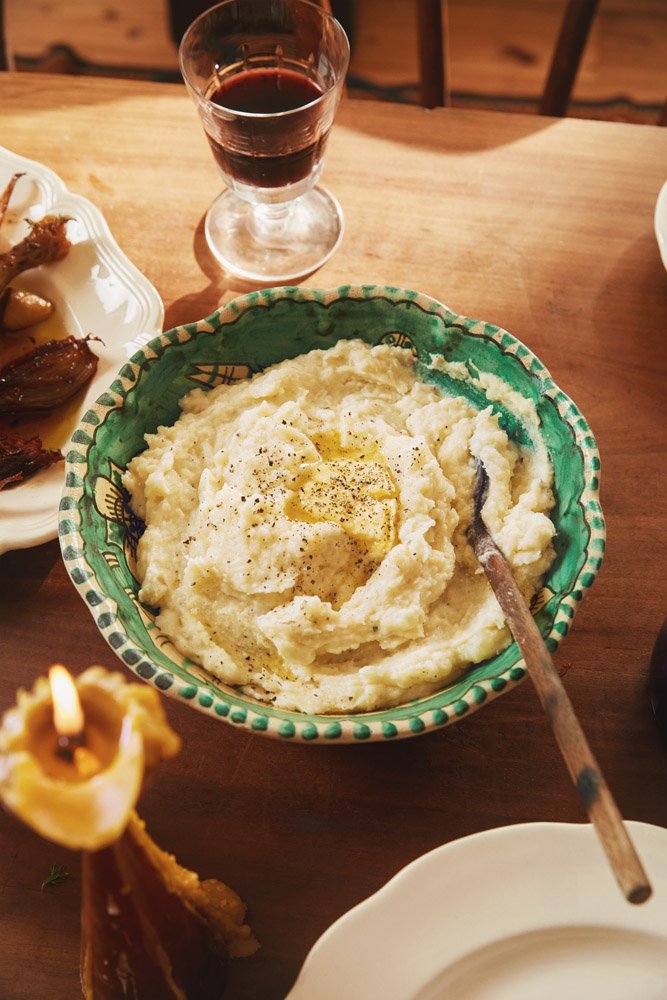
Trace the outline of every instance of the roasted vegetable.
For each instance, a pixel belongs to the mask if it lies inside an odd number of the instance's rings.
[[[64,216],[46,216],[41,220],[32,224],[30,232],[25,238],[0,256],[0,295],[14,278],[25,271],[43,264],[59,260],[65,257],[71,245],[65,233],[65,226],[69,219]]]
[[[96,370],[98,358],[91,350],[88,344],[88,338],[80,339],[69,337],[61,340],[53,340],[39,346],[32,351],[11,362],[0,370],[0,413],[18,414],[49,411],[65,402],[90,380]]]
[[[65,234],[66,217],[49,216],[32,225],[31,231],[25,239],[0,256],[0,330],[20,330],[46,319],[53,311],[53,304],[33,293],[10,288],[9,283],[15,276],[33,267],[60,259],[66,255],[71,246]],[[1,226],[16,183],[24,174],[15,173],[0,197],[0,222]]]
[[[4,191],[0,197],[0,226],[2,225],[10,199],[17,181],[25,174],[21,173],[15,173],[10,180]]]
[[[22,439],[0,431],[0,490],[23,481],[42,469],[62,460],[64,456],[58,451],[51,451],[42,449],[40,438]]]
[[[4,294],[0,297],[0,330],[16,331],[31,326],[48,318],[53,312],[53,303],[33,293],[10,287],[6,289]]]

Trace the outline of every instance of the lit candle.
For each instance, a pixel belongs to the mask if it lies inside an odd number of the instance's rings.
[[[49,681],[53,704],[53,716],[54,726],[58,737],[56,755],[74,766],[78,776],[87,778],[100,771],[102,766],[99,758],[86,747],[86,738],[84,729],[85,721],[75,681],[63,665],[57,664],[49,669]]]
[[[75,682],[65,667],[59,664],[54,664],[49,671],[49,679],[53,704],[54,726],[60,737],[59,744],[64,745],[63,740],[82,738],[84,726],[84,718]]]
[[[126,683],[122,675],[91,666],[73,682],[64,668],[54,669],[52,683],[40,677],[31,692],[19,691],[17,706],[5,714],[0,731],[0,795],[8,808],[44,837],[71,849],[97,850],[114,842],[125,829],[139,796],[146,766],[177,753],[181,742],[168,725],[157,692],[148,686]]]
[[[197,874],[182,867],[152,841],[134,810],[147,768],[179,752],[180,740],[167,723],[158,693],[151,687],[126,682],[123,675],[92,666],[74,681],[63,666],[54,665],[46,678],[38,679],[31,692],[19,691],[16,707],[6,713],[0,726],[0,797],[7,807],[43,836],[68,848],[83,849],[83,880],[81,974],[84,996],[90,1000],[151,1000],[163,996],[179,996],[186,1000],[218,1000],[229,957],[250,955],[259,947],[248,925],[244,923],[245,905],[233,890],[215,879],[201,882]]]

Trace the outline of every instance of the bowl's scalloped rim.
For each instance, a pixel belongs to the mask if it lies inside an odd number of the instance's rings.
[[[322,742],[328,745],[403,738],[444,728],[523,681],[527,669],[517,647],[515,661],[494,678],[471,679],[469,687],[455,701],[447,700],[448,687],[413,703],[354,715],[315,715],[279,709],[257,702],[244,694],[213,690],[194,680],[187,684],[163,666],[152,664],[146,654],[129,640],[117,618],[117,604],[94,588],[95,574],[85,558],[78,505],[83,493],[88,454],[98,428],[111,410],[119,408],[140,377],[140,366],[145,367],[175,344],[187,342],[196,334],[211,332],[237,320],[248,308],[265,307],[282,298],[326,304],[338,298],[384,298],[393,301],[411,301],[425,311],[440,315],[447,324],[463,324],[470,335],[488,337],[497,343],[502,353],[516,356],[528,373],[541,381],[541,395],[550,398],[562,420],[572,429],[575,442],[584,459],[584,491],[578,499],[589,534],[585,559],[572,589],[561,597],[546,642],[552,653],[567,633],[584,593],[591,587],[601,563],[605,545],[605,523],[599,499],[600,461],[598,446],[587,423],[576,404],[556,385],[547,369],[525,345],[499,326],[460,315],[426,294],[388,286],[370,285],[345,285],[329,289],[313,289],[290,286],[246,293],[230,301],[202,320],[180,326],[155,337],[133,355],[104,394],[86,411],[78,428],[80,440],[90,439],[87,445],[76,444],[66,456],[66,485],[61,499],[59,529],[62,554],[67,571],[107,643],[112,632],[116,638],[112,650],[131,671],[163,692],[190,702],[197,710],[241,728],[286,741]],[[157,668],[151,677],[144,677],[138,669],[144,662]],[[118,645],[118,634],[124,635],[124,642]],[[459,684],[465,678],[459,677],[453,683]]]

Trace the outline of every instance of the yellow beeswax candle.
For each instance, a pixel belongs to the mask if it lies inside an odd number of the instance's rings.
[[[8,808],[45,838],[68,848],[95,851],[116,841],[128,824],[141,790],[145,770],[162,758],[174,756],[180,748],[180,740],[168,724],[157,692],[148,686],[125,682],[123,675],[92,666],[76,678],[74,699],[70,688],[54,714],[54,694],[47,678],[39,678],[30,692],[19,690],[16,707],[5,713],[0,728],[0,797]],[[76,701],[80,701],[81,714],[77,716]]]

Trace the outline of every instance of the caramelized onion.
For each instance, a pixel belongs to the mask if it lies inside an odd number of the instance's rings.
[[[79,339],[71,336],[65,339],[49,341],[6,365],[0,372],[0,413],[26,413],[49,411],[64,403],[89,381],[96,370],[98,358],[90,349],[87,338]]]

